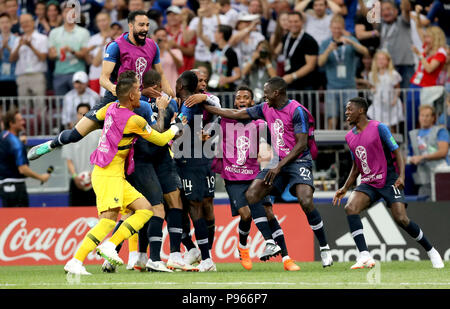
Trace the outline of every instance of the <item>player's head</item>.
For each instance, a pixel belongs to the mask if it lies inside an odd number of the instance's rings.
[[[279,98],[281,97],[285,97],[286,96],[287,88],[287,84],[282,77],[273,77],[268,80],[264,85],[264,96],[270,106],[272,106],[277,103]]]
[[[239,85],[235,93],[235,100],[234,104],[237,109],[243,109],[248,108],[254,105],[255,104],[254,99],[254,95],[252,89],[246,85]]]
[[[143,86],[143,88],[146,88],[151,87],[158,91],[160,91],[162,90],[161,79],[161,75],[155,70],[152,69],[144,73],[142,82]]]
[[[356,97],[349,100],[346,106],[345,114],[346,118],[350,125],[356,125],[361,118],[362,117],[367,117],[368,104],[366,100],[367,99],[365,99],[361,97]]]
[[[14,108],[11,108],[3,117],[4,130],[9,130],[16,133],[20,132],[25,130],[25,121],[24,119],[18,110]]]
[[[120,103],[126,104],[130,103],[133,108],[140,107],[140,96],[141,98],[139,79],[134,71],[129,70],[124,72],[119,75],[118,80],[116,87],[116,93]]]
[[[184,71],[177,80],[176,83],[176,96],[180,98],[184,95],[191,95],[195,93],[197,88],[198,83],[198,79],[196,73],[193,72],[189,70],[190,71]]]
[[[197,90],[196,88],[196,93],[205,93],[207,89],[208,78],[206,73],[204,71],[197,69],[192,69],[191,71],[195,73],[198,79]]]
[[[87,103],[81,102],[83,103],[79,103],[76,108],[77,116],[77,122],[82,119],[87,112],[91,109],[90,105]]]
[[[138,45],[144,45],[146,40],[149,29],[149,19],[146,14],[146,12],[142,10],[137,10],[139,11],[134,11],[130,12],[128,16],[129,34],[132,35]]]

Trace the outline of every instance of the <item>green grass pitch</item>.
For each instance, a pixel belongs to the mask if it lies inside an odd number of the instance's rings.
[[[83,276],[79,278],[72,276],[66,276],[63,270],[63,265],[41,266],[0,266],[0,289],[170,289],[311,289],[405,289],[409,288],[424,289],[450,289],[450,262],[445,262],[445,269],[432,269],[430,260],[417,262],[405,261],[403,262],[381,262],[374,269],[350,270],[351,263],[336,263],[330,268],[322,268],[320,262],[313,262],[297,263],[302,269],[297,272],[284,272],[282,263],[274,262],[254,263],[251,271],[245,271],[239,263],[229,263],[217,264],[218,272],[196,273],[177,272],[173,273],[157,273],[130,271],[123,266],[119,267],[117,273],[108,274],[101,271],[100,265],[86,265],[87,269],[93,276]]]

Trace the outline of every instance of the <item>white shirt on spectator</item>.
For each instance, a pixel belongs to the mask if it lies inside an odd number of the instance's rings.
[[[81,103],[88,103],[92,107],[100,101],[100,96],[94,91],[88,87],[87,87],[85,92],[83,94],[79,95],[76,89],[73,89],[67,93],[64,97],[63,101],[62,118],[62,124],[67,125],[70,123],[75,123],[77,119],[76,110],[77,106]]]
[[[261,41],[265,40],[265,38],[261,33],[256,31],[251,31],[250,35],[248,43],[247,43],[243,40],[234,46],[234,50],[236,51],[241,69],[245,66],[245,64],[251,60],[252,56],[256,49],[258,45]]]
[[[100,32],[96,34],[92,36],[91,36],[88,42],[88,48],[93,47],[91,46],[95,46],[97,47],[90,51],[90,55],[95,58],[95,57],[98,53],[100,48],[104,49],[103,50],[103,55],[105,50],[105,46],[103,45],[104,41],[104,39],[101,34]],[[95,66],[91,64],[89,68],[89,80],[95,80],[99,79],[101,74],[102,67],[101,63],[99,66]],[[111,40],[111,38],[108,38],[106,42],[109,43]]]
[[[229,11],[224,14],[224,15],[228,20],[228,25],[235,29],[235,27],[238,21],[239,17],[239,12],[233,8],[232,7]]]
[[[15,72],[16,76],[18,76],[29,73],[45,73],[47,70],[47,61],[40,61],[36,54],[31,50],[31,48],[25,45],[22,45],[19,50],[19,57],[16,63],[16,67]],[[35,49],[42,53],[48,54],[48,39],[46,35],[41,34],[35,30],[31,36],[31,43]],[[19,39],[15,41],[13,49],[14,51],[18,46],[20,42]]]
[[[332,14],[328,14],[321,18],[319,18],[312,14],[306,14],[305,32],[309,33],[317,42],[319,47],[323,41],[331,36],[330,24],[332,18]]]
[[[214,14],[213,16],[209,17],[203,17],[203,31],[204,35],[208,37],[214,43],[214,34],[218,27],[217,18]],[[200,38],[198,38],[196,47],[195,48],[195,57],[196,61],[207,62],[211,61],[211,57],[212,57],[211,53],[208,48]],[[190,21],[189,28],[197,31],[199,19],[197,16]],[[223,15],[219,15],[220,20],[221,24],[228,25],[228,19]]]

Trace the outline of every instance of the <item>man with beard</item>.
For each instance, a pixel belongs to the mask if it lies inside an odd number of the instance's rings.
[[[159,49],[156,43],[151,39],[147,38],[147,34],[149,27],[149,21],[145,11],[134,11],[129,14],[128,19],[130,32],[122,35],[107,46],[102,66],[102,71],[100,79],[100,85],[107,90],[104,97],[100,103],[93,107],[77,124],[74,129],[62,131],[59,135],[52,140],[36,146],[31,149],[28,153],[28,160],[34,160],[58,147],[67,144],[76,142],[80,140],[89,133],[102,126],[101,122],[97,120],[96,115],[97,111],[108,103],[117,100],[116,93],[116,86],[117,76],[124,71],[131,70],[137,73],[140,84],[142,90],[142,75],[153,67],[157,72],[161,74],[163,91],[169,95],[174,97],[174,93],[169,85],[165,77],[159,58]],[[152,88],[147,88],[142,94],[148,97],[154,97],[159,96],[159,92],[155,94]]]

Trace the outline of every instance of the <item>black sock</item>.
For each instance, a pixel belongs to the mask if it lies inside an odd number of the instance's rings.
[[[413,238],[428,252],[432,249],[432,246],[427,239],[418,225],[412,221],[410,221],[408,225],[405,227],[401,225],[400,226]]]
[[[147,249],[149,244],[147,232],[148,230],[149,221],[147,221],[144,225],[138,232],[138,239],[139,249],[138,249],[140,253],[147,253]]]
[[[71,143],[75,143],[81,140],[84,137],[74,128],[70,130],[65,130],[60,133],[57,137],[53,139],[50,145],[51,148],[61,147],[62,146]]]
[[[119,220],[116,225],[112,232],[112,235],[117,231],[123,222],[123,220]],[[119,245],[116,246],[116,251],[119,252],[120,252],[121,248],[123,244],[123,240]]]
[[[193,222],[195,230],[195,233],[197,244],[201,252],[202,258],[202,260],[206,260],[206,259],[210,258],[209,251],[208,236],[208,232],[207,225],[205,219],[201,218]]]
[[[162,228],[164,221],[165,220],[161,218],[156,216],[152,216],[149,221],[148,232],[147,231],[150,248],[150,259],[153,261],[161,261],[160,255],[162,243],[162,238],[163,234],[162,232]]]
[[[170,241],[170,251],[171,253],[176,252],[180,252],[180,248],[183,230],[182,227],[182,211],[181,209],[171,208],[173,209],[169,209],[167,216],[167,222],[168,230]]]
[[[209,249],[211,250],[213,245],[215,234],[215,221],[214,219],[212,220],[206,220],[207,227],[208,231],[208,239]]]
[[[252,204],[250,205],[249,206],[251,211],[251,215],[254,222],[256,226],[261,233],[264,239],[266,240],[273,239],[272,234],[264,208],[261,204]]]
[[[359,251],[360,252],[364,251],[368,251],[368,250],[363,232],[363,226],[359,215],[348,215],[347,218],[351,234]]]
[[[315,209],[311,212],[306,214],[307,219],[309,224],[315,235],[319,243],[320,247],[324,247],[327,246],[327,242],[323,226],[323,222],[321,217],[320,214],[317,209]]]
[[[281,254],[283,257],[288,255],[287,245],[286,244],[283,231],[277,219],[275,218],[274,218],[269,221],[268,222],[270,228],[272,232],[272,236],[275,241],[279,246],[282,249]]]
[[[242,246],[246,246],[247,244],[247,240],[250,232],[251,224],[251,220],[243,221],[242,218],[239,222],[238,228],[239,236],[239,242]]]
[[[191,250],[191,249],[195,248],[195,244],[193,243],[191,234],[190,233],[190,220],[186,212],[183,211],[182,220],[182,229],[183,229],[181,241],[184,246],[185,246],[187,251]]]

